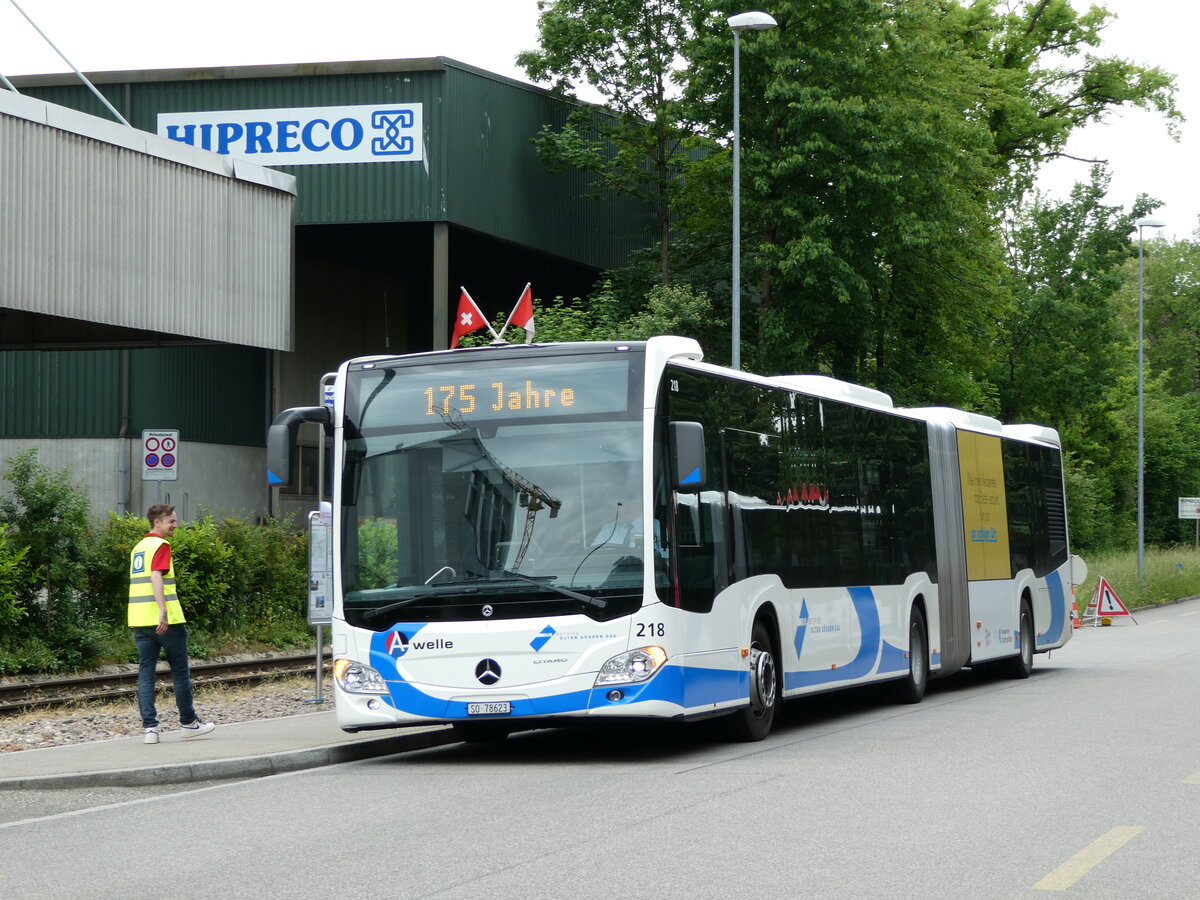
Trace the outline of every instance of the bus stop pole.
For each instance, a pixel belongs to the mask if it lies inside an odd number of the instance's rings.
[[[315,702],[323,702],[323,626],[319,624],[315,625],[316,635]]]
[[[319,623],[315,625],[316,633],[315,692],[315,702],[323,702],[323,626]],[[323,496],[324,478],[323,474],[324,464],[324,428],[318,425],[318,481],[317,486],[318,512],[321,508],[321,503]]]

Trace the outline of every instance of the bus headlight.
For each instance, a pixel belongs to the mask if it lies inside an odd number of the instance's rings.
[[[342,689],[351,693],[380,694],[388,694],[388,689],[383,679],[378,671],[371,667],[347,658],[339,658],[334,661],[333,671],[335,680]]]
[[[629,651],[611,658],[602,665],[595,682],[596,687],[618,684],[640,683],[652,677],[667,660],[668,656],[663,648],[656,646],[650,646]]]

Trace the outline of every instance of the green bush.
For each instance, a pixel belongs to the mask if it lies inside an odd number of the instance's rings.
[[[237,625],[240,609],[231,596],[231,585],[237,574],[234,568],[237,564],[233,552],[222,538],[219,528],[210,516],[206,516],[197,522],[177,529],[171,539],[171,549],[178,593],[188,622],[195,627],[208,631],[220,630]]]
[[[106,523],[94,525],[90,532],[87,552],[88,564],[87,578],[80,604],[85,620],[93,622],[125,626],[127,618],[130,554],[133,547],[150,530],[146,518],[128,514],[120,515],[110,512]]]
[[[3,477],[14,485],[10,494],[0,499],[0,674],[71,671],[105,661],[124,661],[135,653],[127,626],[129,554],[150,528],[143,516],[109,514],[104,523],[91,520],[85,495],[74,487],[67,472],[55,473],[38,461],[35,448],[10,459]],[[192,634],[191,651],[198,659],[219,651],[223,643],[291,647],[309,645],[312,636],[305,619],[307,592],[307,536],[274,519],[255,525],[240,519],[216,520],[208,515],[196,522],[178,527],[171,540],[179,596]]]
[[[258,525],[248,523],[241,519],[229,518],[220,523],[220,536],[233,555],[234,563],[230,590],[233,604],[237,610],[236,621],[263,630],[269,630],[278,625],[284,626],[285,630],[304,625],[307,595],[307,537],[282,521],[269,519]]]
[[[16,597],[27,612],[39,608],[47,636],[52,636],[56,628],[77,620],[77,595],[85,581],[87,536],[91,523],[87,496],[73,485],[69,471],[55,472],[39,462],[36,448],[31,448],[10,459],[3,478],[12,484],[11,494],[0,498],[0,523],[10,527],[17,546],[29,548],[25,558],[36,574],[36,583],[32,583]]]
[[[36,580],[32,569],[27,560],[28,547],[18,546],[10,535],[7,528],[0,524],[0,627],[6,630],[27,614],[22,599],[35,584]]]

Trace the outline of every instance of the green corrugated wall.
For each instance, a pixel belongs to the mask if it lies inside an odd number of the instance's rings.
[[[180,429],[182,440],[262,447],[268,422],[269,352],[253,348],[206,345],[128,350],[130,375],[128,436],[137,437],[143,429]],[[110,438],[119,436],[121,425],[122,350],[57,351],[2,351],[0,359],[0,438]]]

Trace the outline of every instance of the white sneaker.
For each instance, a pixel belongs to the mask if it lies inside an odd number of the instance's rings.
[[[145,728],[144,739],[144,744],[155,744],[159,743],[159,731],[157,727]]]
[[[182,737],[187,738],[195,737],[211,733],[216,727],[214,723],[198,720],[190,725],[182,726],[181,731]]]

